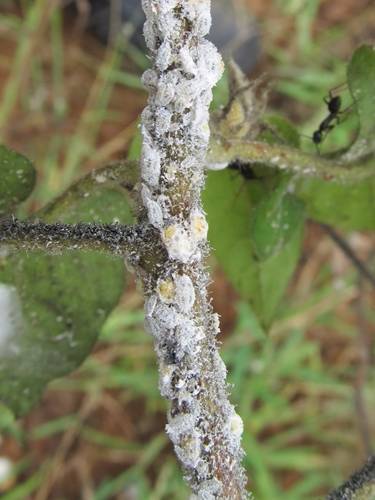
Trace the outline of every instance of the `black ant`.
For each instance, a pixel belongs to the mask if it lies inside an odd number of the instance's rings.
[[[251,167],[250,163],[241,161],[242,160],[236,159],[229,163],[227,168],[229,169],[238,171],[242,177],[246,180],[253,180],[258,178]]]
[[[317,146],[323,141],[328,132],[334,128],[340,121],[340,117],[349,110],[353,107],[350,104],[346,109],[342,110],[342,98],[338,95],[334,95],[334,92],[342,88],[347,86],[346,82],[334,88],[329,91],[329,96],[324,98],[324,102],[326,103],[329,113],[327,117],[322,121],[318,128],[313,134],[312,139],[313,143]],[[336,124],[332,122],[336,121]]]
[[[320,144],[323,140],[328,132],[333,129],[335,125],[331,122],[335,121],[335,119],[337,124],[339,121],[339,115],[342,113],[341,108],[342,104],[342,100],[340,96],[332,96],[332,89],[329,93],[329,98],[325,97],[324,100],[327,106],[329,113],[327,117],[321,122],[318,129],[313,133],[312,138],[313,143],[316,145]]]

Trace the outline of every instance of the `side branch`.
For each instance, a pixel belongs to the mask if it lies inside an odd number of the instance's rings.
[[[328,495],[327,500],[369,500],[375,498],[375,457],[373,454],[367,461],[363,468],[352,475],[352,477],[337,489],[332,492]]]
[[[128,226],[117,224],[108,224],[86,223],[71,224],[55,223],[49,224],[39,221],[21,221],[14,218],[0,220],[0,244],[23,250],[43,250],[50,253],[62,251],[82,249],[87,250],[100,250],[114,255],[129,256],[138,252],[140,246],[146,237],[147,229],[143,226]]]
[[[280,170],[294,174],[300,174],[306,177],[319,177],[329,181],[336,181],[348,184],[355,183],[374,176],[375,160],[373,156],[361,159],[361,161],[346,163],[342,163],[335,159],[329,159],[306,153],[294,148],[289,147],[282,145],[269,144],[262,142],[254,141],[238,140],[229,142],[213,139],[210,143],[210,148],[207,160],[208,168],[214,170],[219,170],[226,167],[228,163],[236,159],[246,162],[255,163],[261,163]]]

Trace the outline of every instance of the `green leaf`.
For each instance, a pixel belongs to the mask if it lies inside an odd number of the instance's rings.
[[[0,146],[0,217],[5,214],[11,213],[18,204],[26,199],[33,190],[36,178],[35,170],[31,162],[24,156],[1,145]]]
[[[138,126],[129,147],[128,154],[127,156],[128,160],[137,160],[139,159],[141,155],[142,143],[142,136],[140,127]]]
[[[263,326],[269,326],[277,311],[277,308],[292,275],[299,258],[302,235],[301,227],[292,235],[290,239],[278,253],[262,262],[256,258],[250,227],[252,210],[264,195],[264,189],[259,181],[247,182],[239,176],[229,171],[225,170],[218,172],[209,172],[207,186],[204,196],[204,205],[207,213],[209,224],[209,238],[217,258],[228,277],[241,295],[250,302]]]
[[[299,198],[304,201],[307,214],[309,217],[317,221],[335,226],[344,230],[370,230],[375,228],[375,178],[371,178],[357,183],[353,185],[345,185],[338,182],[319,180],[321,179],[304,179],[300,181],[296,192]]]
[[[355,51],[348,66],[347,75],[349,89],[353,99],[355,108],[358,114],[360,123],[360,130],[356,141],[353,145],[348,154],[359,155],[363,156],[375,152],[375,101],[374,97],[375,91],[375,48],[367,45],[363,45]]]
[[[213,89],[213,99],[210,106],[210,112],[215,111],[226,104],[229,100],[230,96],[229,85],[229,77],[228,68],[226,68],[222,76]]]
[[[298,148],[300,144],[300,136],[298,132],[290,122],[286,119],[280,116],[276,115],[269,115],[264,118],[266,128],[261,134],[260,138],[270,144],[283,144],[292,146]]]
[[[60,255],[47,255],[41,252],[21,252],[0,258],[0,310],[2,327],[0,338],[0,400],[11,408],[16,415],[23,415],[38,400],[46,384],[51,380],[66,374],[78,367],[91,351],[101,327],[111,310],[116,306],[124,288],[125,272],[122,259],[102,254],[96,251],[82,251],[78,250]],[[115,219],[125,224],[133,222],[127,191],[100,174],[95,180],[89,176],[81,181],[42,212],[43,220],[50,222],[59,220],[63,222],[94,221],[109,223]]]
[[[266,194],[253,211],[252,219],[250,230],[254,251],[259,260],[264,261],[273,256],[280,253],[285,246],[291,239],[296,231],[300,231],[301,226],[304,221],[304,212],[302,203],[287,191],[290,183],[290,178],[282,181],[270,194]]]

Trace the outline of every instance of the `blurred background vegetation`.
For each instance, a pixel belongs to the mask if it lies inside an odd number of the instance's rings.
[[[321,498],[365,461],[373,448],[375,432],[374,293],[320,226],[310,222],[306,232],[303,255],[279,315],[269,333],[264,332],[248,305],[241,301],[212,257],[210,264],[214,275],[212,290],[215,308],[222,316],[222,353],[229,370],[229,382],[233,384],[232,399],[246,424],[243,441],[250,487],[258,500],[296,500]],[[26,417],[15,421],[5,409],[0,407],[0,495],[3,500],[83,500],[184,499],[189,497],[164,430],[166,405],[158,393],[157,369],[151,339],[143,330],[142,298],[134,283],[127,288],[120,303],[106,323],[93,354],[74,375],[51,383],[40,404]],[[136,156],[139,146],[134,141],[139,115],[147,100],[138,75],[150,63],[141,49],[129,41],[131,26],[125,25],[128,41],[114,36],[106,47],[90,30],[89,1],[5,0],[0,1],[0,140],[34,160],[39,175],[35,191],[23,208],[23,216],[44,205],[84,173],[117,158]],[[257,21],[250,36],[258,37],[259,55],[249,54],[257,63],[252,69],[251,78],[265,73],[272,86],[268,108],[286,115],[305,135],[311,135],[327,112],[322,98],[345,79],[345,62],[359,43],[375,39],[375,4],[368,0],[245,0],[249,16]],[[345,236],[362,260],[374,263],[373,235],[354,231]],[[345,146],[354,126],[350,118],[330,134],[322,149]],[[216,98],[220,102],[223,87],[219,85]],[[307,150],[313,146],[305,137]]]

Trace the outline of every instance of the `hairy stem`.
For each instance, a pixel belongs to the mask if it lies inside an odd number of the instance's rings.
[[[80,223],[75,225],[59,223],[48,224],[40,221],[21,221],[14,218],[0,220],[0,244],[23,250],[41,250],[52,253],[69,250],[83,249],[88,250],[99,250],[122,256],[132,256],[139,252],[139,246],[147,236],[147,229],[142,226],[126,226],[117,224]]]
[[[218,317],[212,310],[207,292],[208,277],[204,265],[204,258],[207,254],[207,225],[200,198],[204,182],[205,155],[209,140],[208,107],[212,97],[211,87],[218,81],[223,69],[221,59],[213,45],[204,39],[210,27],[210,0],[143,0],[143,6],[146,14],[145,37],[154,62],[153,68],[145,72],[143,81],[150,94],[148,104],[142,115],[143,145],[141,163],[141,196],[149,222],[158,232],[158,241],[166,249],[142,277],[146,296],[146,324],[154,339],[159,361],[160,391],[171,403],[168,419],[167,432],[173,443],[187,480],[195,495],[202,499],[241,499],[247,497],[244,472],[241,466],[242,451],[241,447],[242,421],[229,402],[226,381],[226,369],[218,353],[216,337],[219,331]],[[157,242],[150,240],[150,254]]]
[[[338,488],[330,493],[327,497],[327,500],[372,500],[375,496],[375,457],[373,454],[367,461],[363,468],[353,474],[351,478]]]
[[[346,163],[341,162],[337,159],[330,159],[306,153],[294,148],[282,145],[268,144],[263,142],[242,140],[226,141],[217,139],[211,141],[207,164],[209,169],[219,170],[235,159],[245,162],[263,164],[293,174],[299,174],[304,177],[319,177],[328,181],[336,181],[348,184],[355,183],[374,176],[375,160],[373,156],[361,159],[361,161]]]

